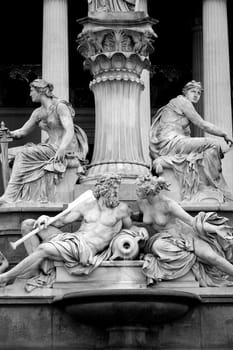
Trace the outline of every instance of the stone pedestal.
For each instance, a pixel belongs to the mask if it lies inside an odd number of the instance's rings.
[[[89,275],[80,275],[78,276],[69,274],[65,268],[63,263],[59,262],[55,262],[56,270],[56,280],[53,286],[54,289],[61,289],[65,291],[69,290],[70,291],[107,290],[118,289],[147,289],[147,280],[142,270],[143,261],[137,260],[118,260],[114,261],[105,261],[95,270]],[[163,281],[150,287],[154,289],[161,288],[198,288],[199,284],[195,279],[193,274],[190,270],[185,276],[169,281]]]
[[[146,288],[146,278],[143,274],[142,269],[143,261],[132,261],[105,261],[95,270],[89,275],[79,275],[81,276],[70,275],[65,268],[63,263],[57,262],[56,265],[56,281],[53,286],[53,288],[74,290],[87,290],[110,289],[123,289],[142,288]]]

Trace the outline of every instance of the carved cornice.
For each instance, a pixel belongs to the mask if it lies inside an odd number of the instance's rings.
[[[147,57],[154,51],[153,42],[156,36],[152,31],[147,31],[143,32],[134,30],[126,29],[103,29],[105,30],[91,31],[86,31],[78,35],[78,50],[83,57],[87,58],[97,55],[101,53],[112,53],[116,52],[129,53],[135,53],[141,56]]]

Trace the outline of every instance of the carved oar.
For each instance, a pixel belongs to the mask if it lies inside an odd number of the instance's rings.
[[[69,213],[72,209],[81,204],[85,202],[91,201],[95,200],[95,198],[92,191],[90,189],[82,194],[76,199],[68,205],[68,206],[65,210],[58,214],[54,217],[51,217],[48,222],[48,226],[50,225],[59,219],[63,216]],[[21,238],[14,242],[10,242],[11,247],[15,250],[18,246],[31,237],[36,234],[43,229],[38,227],[33,230]]]

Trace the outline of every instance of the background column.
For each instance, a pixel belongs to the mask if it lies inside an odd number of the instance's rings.
[[[42,69],[42,74],[43,78],[54,84],[54,92],[57,96],[68,100],[69,96],[69,82],[68,59],[68,4],[67,0],[44,0],[43,15],[43,46]]]
[[[226,0],[203,0],[203,46],[204,68],[204,111],[205,119],[219,126],[231,136],[232,134],[232,121],[231,98],[230,76],[229,57],[228,25],[227,16],[227,4]],[[233,190],[233,155],[230,151],[225,157],[223,163],[223,172],[231,191]]]
[[[200,81],[203,85],[203,36],[201,20],[200,18],[195,18],[195,22],[193,27],[192,30],[192,78],[197,81]],[[203,93],[198,103],[195,107],[198,113],[204,118],[203,105]],[[193,126],[193,136],[198,137],[204,136],[203,135],[203,131],[199,128],[195,126]]]

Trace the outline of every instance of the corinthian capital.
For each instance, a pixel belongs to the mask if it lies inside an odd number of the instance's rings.
[[[156,36],[153,31],[147,31],[143,32],[134,30],[126,29],[103,29],[105,30],[91,31],[87,31],[78,35],[78,51],[86,58],[97,55],[101,53],[113,53],[117,52],[128,53],[134,53],[146,57],[153,52],[153,42]]]

